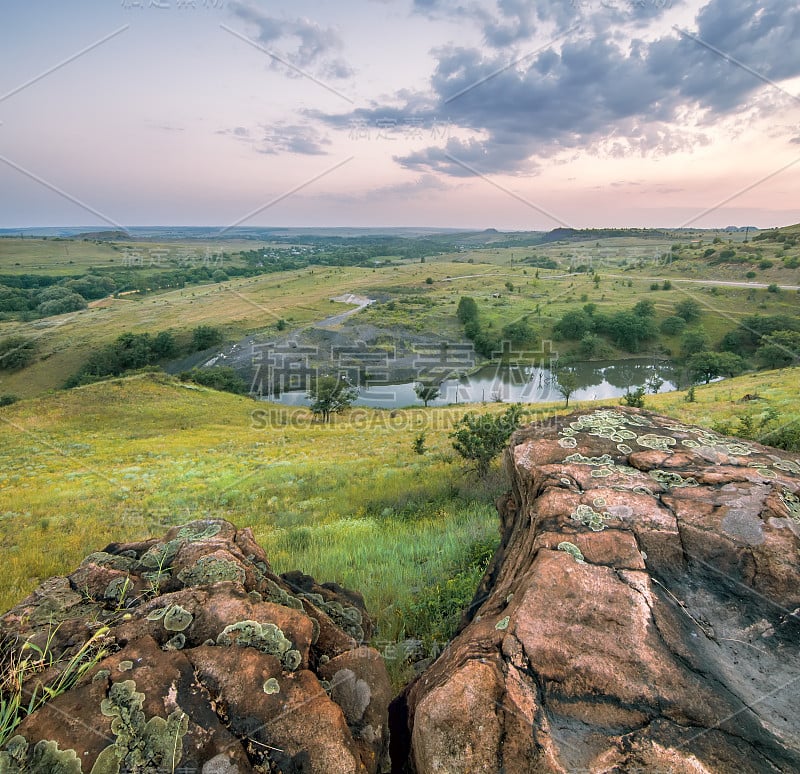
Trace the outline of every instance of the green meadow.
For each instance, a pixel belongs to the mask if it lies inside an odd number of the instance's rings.
[[[478,480],[453,452],[448,434],[465,407],[415,408],[393,412],[354,408],[323,426],[305,411],[184,384],[161,374],[141,374],[20,402],[0,409],[0,541],[4,572],[0,608],[7,609],[50,575],[68,572],[85,556],[110,542],[159,536],[168,526],[204,516],[223,517],[253,530],[277,572],[297,570],[362,591],[378,625],[377,639],[384,643],[414,636],[430,642],[448,638],[499,537],[494,499],[508,487],[498,460],[486,480]],[[754,374],[695,388],[695,402],[686,402],[685,392],[646,397],[646,406],[686,421],[736,431],[746,414],[753,414],[755,428],[771,406],[786,426],[800,421],[795,389],[800,368]],[[546,418],[565,409],[560,405],[528,406],[527,421]],[[411,444],[424,431],[426,452],[416,454]],[[470,407],[480,411],[501,411],[502,403]],[[758,395],[759,400],[741,403],[744,394]]]

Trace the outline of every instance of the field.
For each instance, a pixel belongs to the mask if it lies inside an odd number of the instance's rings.
[[[493,501],[507,486],[497,464],[485,482],[466,472],[451,448],[448,432],[465,407],[414,409],[396,412],[354,409],[325,426],[311,421],[308,412],[185,385],[161,374],[147,374],[105,382],[0,408],[0,540],[4,572],[0,610],[14,604],[44,578],[71,570],[89,553],[114,540],[133,540],[161,534],[168,526],[204,516],[220,516],[252,529],[278,572],[296,569],[361,590],[378,622],[378,642],[387,644],[414,635],[430,642],[445,640],[475,587],[485,560],[499,537]],[[754,374],[696,388],[696,402],[687,403],[683,392],[646,397],[647,407],[705,427],[729,425],[735,432],[744,414],[753,414],[756,425],[769,406],[779,413],[781,425],[800,422],[795,389],[800,368]],[[538,407],[527,419],[544,418],[564,409],[563,404]],[[420,432],[425,432],[425,454],[414,453],[411,443]],[[742,404],[744,394],[758,394],[761,400]],[[479,410],[500,411],[502,404],[488,404]]]
[[[679,250],[672,252],[667,241],[620,238],[539,245],[534,247],[478,247],[428,258],[425,262],[384,258],[373,268],[358,266],[318,266],[146,293],[133,293],[97,301],[81,311],[33,320],[0,319],[0,336],[23,335],[38,342],[36,362],[18,373],[0,371],[0,392],[29,398],[60,387],[83,364],[93,350],[126,332],[173,331],[180,342],[196,324],[214,324],[231,343],[254,333],[268,338],[282,318],[293,331],[342,310],[329,299],[343,293],[361,293],[382,301],[350,320],[413,332],[435,331],[453,341],[463,340],[463,330],[455,316],[456,303],[463,294],[476,297],[487,326],[497,331],[510,322],[527,318],[536,332],[536,343],[552,337],[552,327],[564,312],[592,302],[600,313],[614,313],[647,298],[655,303],[657,322],[673,314],[675,304],[685,298],[695,299],[703,310],[701,325],[715,342],[748,314],[796,314],[800,272],[778,256],[796,257],[798,251],[769,243],[743,243],[744,234],[725,235],[735,251],[756,250],[772,267],[750,271],[756,278],[745,277],[751,263],[711,265],[701,257],[714,237],[707,231],[698,245],[682,232]],[[0,239],[0,273],[17,274],[51,268],[51,273],[110,270],[108,261],[121,259],[119,245],[69,240],[4,239]],[[678,354],[680,336],[663,336],[644,353]],[[524,262],[532,257],[555,260],[562,269],[541,269]],[[141,250],[186,250],[177,243],[146,243]],[[558,342],[561,355],[577,351],[576,342]],[[214,250],[241,249],[241,241],[213,245]],[[671,290],[652,289],[666,280],[672,283]],[[787,289],[772,293],[766,285],[784,285]],[[67,249],[74,264],[65,263]]]
[[[455,309],[462,295],[475,298],[482,326],[497,333],[513,321],[526,320],[534,332],[528,347],[540,349],[563,314],[590,303],[607,316],[643,301],[653,301],[657,323],[674,314],[675,304],[688,298],[700,304],[700,319],[693,324],[716,343],[748,314],[797,316],[798,249],[793,241],[744,242],[744,234],[681,233],[659,238],[611,237],[519,247],[487,244],[437,251],[417,259],[382,256],[358,266],[308,264],[302,268],[200,282],[158,291],[115,294],[80,311],[37,319],[13,314],[0,317],[0,339],[17,334],[36,340],[34,361],[19,371],[0,370],[0,395],[15,395],[23,400],[0,408],[0,541],[4,572],[0,610],[14,604],[46,577],[73,569],[84,556],[114,540],[133,540],[161,534],[170,525],[206,516],[220,516],[252,529],[278,572],[297,569],[362,591],[378,624],[377,641],[388,643],[415,636],[431,646],[447,641],[499,538],[493,501],[507,487],[497,463],[486,480],[477,479],[454,454],[448,434],[465,407],[351,410],[326,425],[314,422],[307,410],[272,405],[178,381],[161,373],[142,373],[65,391],[60,388],[94,351],[125,333],[171,331],[183,343],[198,324],[216,326],[229,344],[253,334],[267,341],[283,330],[292,335],[348,308],[330,299],[351,292],[377,300],[336,328],[339,335],[367,328],[406,338],[432,333],[450,342],[465,340]],[[756,373],[695,388],[696,402],[686,402],[684,392],[645,397],[647,407],[705,427],[757,437],[762,428],[795,427],[800,418],[795,385],[799,369]],[[0,238],[0,276],[37,275],[60,278],[112,272],[128,245],[78,240]],[[213,248],[229,251],[231,264],[246,265],[238,250],[302,250],[287,245],[230,240]],[[678,355],[681,337],[661,335],[640,354]],[[528,406],[528,421],[564,410],[562,404]],[[141,250],[188,250],[175,241],[139,244]],[[554,341],[558,355],[578,357],[577,341]],[[733,250],[734,261],[715,263],[707,250]],[[425,453],[417,454],[411,445],[424,432]],[[502,404],[487,404],[479,410],[501,411]],[[405,675],[399,666],[393,675],[399,686]],[[612,358],[631,354],[612,347]],[[760,399],[742,403],[745,393]]]

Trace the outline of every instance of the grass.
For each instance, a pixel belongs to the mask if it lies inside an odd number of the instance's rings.
[[[0,534],[5,581],[0,592],[0,608],[7,608],[47,577],[70,570],[87,554],[114,540],[133,540],[160,533],[170,525],[211,514],[226,517],[241,526],[251,526],[279,571],[298,569],[366,591],[371,610],[378,611],[383,634],[399,634],[392,610],[410,589],[457,568],[465,545],[485,540],[497,531],[492,499],[505,485],[496,479],[485,485],[464,474],[446,433],[464,412],[465,406],[388,412],[369,409],[337,417],[328,425],[313,423],[306,409],[291,409],[205,389],[189,389],[165,376],[150,374],[104,382],[38,399],[26,400],[0,410]],[[696,388],[696,403],[686,403],[682,392],[645,397],[647,407],[705,426],[734,420],[749,408],[739,401],[745,393],[757,393],[787,421],[798,416],[793,380],[798,370],[759,373]],[[413,439],[425,428],[428,451],[422,456],[413,452]],[[502,404],[487,404],[486,411],[502,411]]]
[[[165,377],[145,375],[106,382],[5,407],[0,415],[0,535],[4,573],[0,609],[10,607],[44,578],[73,569],[85,555],[114,540],[132,540],[162,533],[169,525],[208,515],[227,517],[239,526],[251,526],[279,572],[296,569],[364,591],[370,608],[377,616],[382,637],[392,639],[401,634],[396,608],[412,598],[415,590],[455,572],[465,547],[497,536],[493,499],[503,483],[477,484],[451,459],[446,430],[464,409],[411,410],[390,418],[389,412],[363,411],[361,423],[342,415],[326,426],[314,424],[302,408],[290,423],[285,409],[206,389],[190,390]],[[429,451],[422,456],[413,452],[412,443],[421,426],[438,424],[444,429],[429,436]],[[254,410],[268,411],[267,421],[253,422]]]
[[[409,637],[421,639],[432,649],[450,637],[499,538],[494,499],[508,487],[496,462],[486,482],[467,475],[452,450],[448,433],[467,408],[463,406],[398,411],[360,410],[335,417],[329,425],[313,424],[308,410],[277,406],[203,388],[189,389],[167,376],[145,373],[22,402],[0,409],[0,556],[4,569],[0,611],[12,606],[48,576],[71,572],[86,555],[113,541],[137,540],[162,534],[169,526],[202,517],[225,517],[240,527],[250,526],[277,572],[296,570],[361,591],[377,624],[375,644],[384,647]],[[646,407],[704,427],[736,426],[743,414],[774,408],[783,424],[800,422],[795,387],[800,368],[754,374],[695,388],[696,402],[686,403],[685,392],[646,396]],[[529,406],[528,420],[548,416],[565,411],[562,405]],[[407,678],[410,667],[401,658],[389,663],[397,687]],[[413,440],[424,428],[428,451],[422,455],[413,452]],[[504,403],[471,408],[493,412],[505,410]],[[742,404],[744,394],[759,394],[760,401]]]
[[[43,648],[29,641],[21,644],[5,642],[0,653],[2,660],[0,667],[0,750],[4,747],[24,718],[36,711],[48,702],[67,691],[110,652],[104,645],[104,639],[109,630],[105,627],[101,628],[74,653],[66,658],[55,658],[51,646],[58,627],[51,630]],[[31,687],[32,678],[54,668],[57,674],[46,683],[37,682]]]

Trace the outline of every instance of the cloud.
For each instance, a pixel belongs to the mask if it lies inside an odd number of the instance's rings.
[[[535,0],[495,0],[491,2],[459,2],[455,0],[413,0],[412,8],[416,12],[434,18],[451,18],[473,21],[480,28],[486,45],[498,49],[534,40],[543,33],[562,31],[579,24],[599,32],[625,25],[636,27],[646,26],[672,8],[683,4],[684,0]]]
[[[537,163],[580,150],[604,156],[669,155],[709,143],[709,129],[746,112],[762,117],[788,99],[768,82],[800,75],[800,6],[788,7],[783,0],[762,0],[755,14],[751,0],[711,0],[698,12],[695,29],[685,36],[673,30],[654,39],[586,32],[571,34],[532,57],[517,61],[506,51],[458,46],[443,47],[434,52],[437,63],[430,80],[430,92],[406,96],[399,108],[362,110],[343,116],[321,116],[331,127],[356,119],[371,124],[384,115],[413,116],[419,121],[448,120],[455,128],[454,137],[396,158],[397,163],[414,170],[460,176],[470,173],[456,159],[485,173],[535,173]],[[517,0],[498,0],[497,7],[506,18],[519,18],[521,24],[533,25],[559,5],[570,6],[566,0],[531,3]],[[445,1],[418,2],[416,7],[434,12],[443,8],[458,9]],[[655,0],[646,0],[643,7],[655,14]]]
[[[283,50],[274,52],[298,68],[311,69],[326,77],[343,79],[351,76],[354,72],[339,54],[344,47],[339,35],[334,29],[321,26],[308,18],[280,19],[270,15],[248,3],[240,0],[235,0],[228,5],[234,15],[257,29],[256,39],[266,48],[270,50],[279,45],[283,46]],[[281,67],[280,63],[273,60],[273,66],[283,70],[290,75],[298,75],[289,68]]]
[[[307,155],[323,155],[327,153],[324,146],[329,146],[332,142],[326,137],[321,135],[309,125],[279,124],[263,127],[264,133],[256,148],[260,153],[269,154],[289,153]]]
[[[216,134],[230,136],[249,145],[256,151],[263,154],[274,155],[285,153],[305,155],[327,155],[326,146],[331,145],[331,141],[310,125],[289,124],[284,122],[278,122],[271,125],[261,125],[252,130],[245,127],[239,126],[229,129],[218,130]]]

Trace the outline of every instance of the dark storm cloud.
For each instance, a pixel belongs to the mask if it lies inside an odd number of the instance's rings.
[[[430,81],[431,93],[405,100],[405,106],[392,110],[399,115],[415,115],[421,120],[445,119],[463,131],[461,139],[450,137],[446,144],[432,145],[396,159],[404,166],[417,170],[433,170],[455,175],[468,174],[451,156],[484,172],[530,172],[536,161],[578,147],[614,156],[637,154],[669,154],[709,142],[704,132],[720,120],[752,108],[758,93],[760,105],[774,107],[789,98],[767,81],[800,75],[800,8],[780,0],[765,0],[755,9],[749,0],[711,0],[698,14],[695,28],[686,34],[674,30],[656,40],[620,39],[605,35],[578,33],[568,35],[559,43],[509,68],[512,58],[505,52],[450,46],[435,51],[437,64]],[[504,15],[533,26],[540,15],[556,7],[556,2],[536,3],[502,0],[498,4]],[[346,116],[327,116],[325,120],[337,126],[357,115],[360,121],[372,122],[388,111],[373,108]],[[417,6],[435,10],[446,4],[417,2]],[[496,28],[486,26],[486,35],[499,42]],[[656,8],[649,0],[641,8]]]

